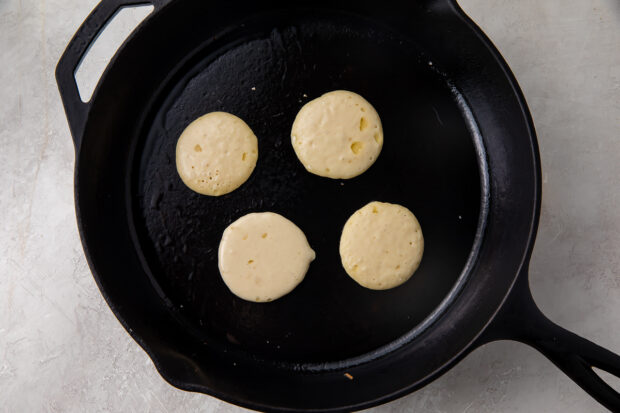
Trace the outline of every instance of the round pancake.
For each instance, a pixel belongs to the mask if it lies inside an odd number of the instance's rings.
[[[315,257],[315,252],[311,249],[303,232],[292,222],[279,214],[268,212],[247,214],[228,226],[223,234],[218,253],[218,265],[223,281],[234,294],[247,301],[262,302],[272,301],[289,293],[303,280],[311,262]]]
[[[198,118],[188,125],[179,137],[176,148],[176,164],[178,173],[182,180],[190,189],[203,195],[220,196],[231,192],[239,187],[249,178],[255,167],[258,155],[258,143],[256,137],[248,125],[241,119],[229,113],[223,112],[212,112]]]
[[[340,253],[342,264],[347,274],[362,286],[370,289],[381,290],[392,288],[402,284],[408,280],[419,266],[422,258],[424,247],[424,242],[421,228],[414,214],[406,208],[400,205],[373,201],[356,211],[347,221],[343,229],[340,241]]]
[[[301,108],[292,126],[291,139],[296,155],[308,172],[321,176],[336,179],[348,179],[362,174],[375,162],[381,151],[383,143],[383,132],[380,118],[373,106],[361,96],[350,91],[336,90],[325,94],[309,102]]]

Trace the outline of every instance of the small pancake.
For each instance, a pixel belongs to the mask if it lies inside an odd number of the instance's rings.
[[[231,192],[239,187],[249,178],[255,167],[258,155],[258,145],[256,137],[248,125],[241,119],[229,113],[223,112],[212,112],[198,118],[188,125],[179,138],[176,147],[176,162],[177,170],[182,180],[190,189],[203,195],[220,196]]]
[[[247,214],[228,226],[223,234],[218,253],[218,266],[223,280],[232,293],[245,300],[256,302],[268,302],[279,298],[289,293],[303,280],[311,262],[315,257],[315,252],[311,249],[303,232],[292,222],[279,214],[268,212]]]
[[[293,147],[297,156],[308,172],[321,176],[336,179],[348,179],[362,174],[375,162],[381,151],[383,143],[383,132],[380,118],[373,106],[357,93],[341,90],[327,93],[303,106],[296,117],[292,127],[291,138]]]
[[[347,221],[343,229],[340,241],[340,253],[342,264],[347,274],[362,286],[370,289],[381,290],[395,287],[407,281],[417,269],[421,261],[424,248],[424,241],[420,225],[413,213],[403,206],[375,201],[368,204],[355,212]]]

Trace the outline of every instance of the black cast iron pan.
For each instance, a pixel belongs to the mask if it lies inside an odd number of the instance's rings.
[[[144,2],[116,0],[101,2],[71,40],[55,72],[76,147],[75,197],[80,233],[89,264],[105,299],[128,332],[150,355],[163,378],[179,388],[201,392],[253,409],[286,411],[355,410],[386,402],[426,385],[479,345],[498,339],[520,340],[538,349],[595,398],[610,409],[620,409],[620,395],[593,373],[593,366],[620,376],[620,357],[553,324],[539,312],[528,289],[527,266],[536,231],[540,204],[540,167],[535,133],[526,103],[511,72],[493,45],[452,0],[409,1],[397,6],[373,1],[341,1],[283,2],[155,0],[155,10],[128,39],[107,68],[90,102],[80,101],[74,78],[76,66],[103,26],[121,7]],[[235,219],[253,211],[275,211],[296,222],[318,254],[302,284],[289,295],[269,304],[248,303],[229,293],[218,273],[216,252],[222,230]],[[290,128],[297,111],[307,101],[333,89],[350,89],[367,98],[377,109],[384,123],[385,146],[377,162],[364,175],[345,181],[325,179],[306,173],[289,145]],[[340,230],[351,213],[373,199],[405,205],[419,217],[425,236],[426,252],[417,274],[401,287],[377,293],[354,284],[342,269],[337,251]],[[259,160],[253,175],[240,189],[219,198],[201,196],[184,187],[174,169],[175,141],[185,126],[199,115],[216,110],[228,111],[244,119],[259,137]]]

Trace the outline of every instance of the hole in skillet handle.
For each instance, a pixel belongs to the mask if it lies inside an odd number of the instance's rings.
[[[606,371],[596,367],[592,367],[593,372],[599,376],[604,381],[617,392],[620,392],[620,377],[614,375]]]
[[[536,305],[530,290],[527,269],[523,269],[505,301],[493,320],[477,341],[476,347],[492,341],[508,339],[518,341],[531,346],[543,354],[591,396],[608,409],[615,412],[620,412],[620,393],[603,380],[596,372],[595,367],[620,379],[620,356],[589,341],[555,324],[544,315]]]
[[[119,8],[101,30],[82,58],[75,71],[74,77],[76,82],[81,100],[86,104],[91,98],[94,90],[100,78],[108,64],[111,60],[124,41],[139,24],[154,10],[154,6],[150,5],[143,5],[139,6],[128,6]]]
[[[126,35],[136,27],[148,14],[166,5],[171,0],[151,0],[147,1],[127,0],[111,0],[100,2],[81,25],[67,46],[56,67],[56,79],[76,150],[79,146],[90,106],[90,98],[100,77],[108,63],[111,59],[104,59],[103,56],[110,57],[116,52],[117,47],[110,49],[106,46],[111,38],[116,40],[115,46],[119,45],[126,36],[115,35],[106,35],[98,48],[93,55],[93,60],[84,58],[90,51],[91,47],[111,20],[115,20],[118,13],[126,8],[142,6],[139,11],[129,12],[129,16],[134,26],[124,16],[117,27],[131,28],[122,32]],[[87,74],[98,67],[93,62],[99,63],[99,69],[91,79]],[[80,80],[81,88],[76,82],[76,76]]]

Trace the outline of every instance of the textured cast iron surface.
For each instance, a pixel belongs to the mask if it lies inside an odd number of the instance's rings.
[[[450,87],[412,43],[362,20],[334,15],[295,19],[266,33],[248,23],[242,39],[233,39],[220,50],[205,49],[179,70],[156,105],[136,152],[134,170],[133,208],[140,242],[155,282],[198,339],[275,361],[313,362],[334,361],[361,355],[400,337],[428,316],[455,285],[470,252],[477,227],[480,203],[479,172],[474,144]],[[275,211],[292,220],[304,231],[317,256],[302,284],[286,297],[265,305],[247,302],[235,297],[223,284],[217,266],[217,250],[223,229],[236,219],[254,211]],[[297,112],[308,101],[336,88],[350,90],[363,95],[377,110],[383,122],[386,143],[378,160],[365,174],[350,180],[332,180],[307,173],[297,159],[290,144],[290,128]],[[339,235],[347,218],[357,209],[374,200],[401,204],[412,210],[421,223],[426,245],[422,264],[412,279],[399,288],[380,292],[364,289],[351,280],[342,268],[338,252]],[[210,111],[227,111],[244,119],[259,138],[259,159],[254,173],[240,189],[221,197],[202,196],[186,188],[178,177],[175,166],[175,144],[182,130],[195,118]]]

